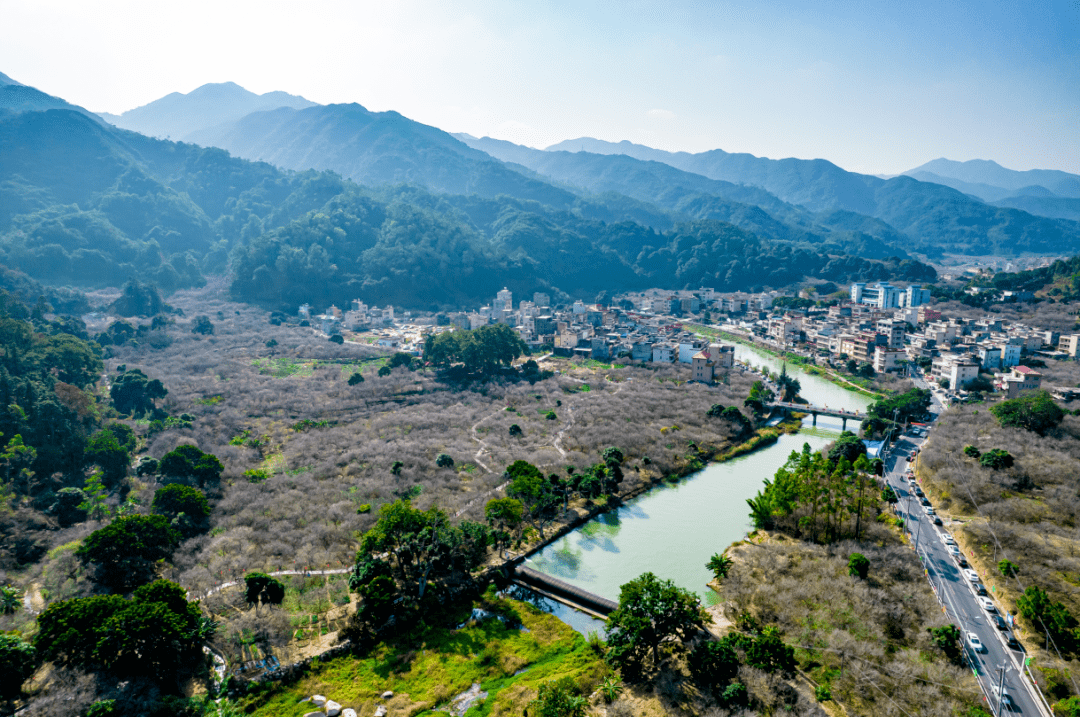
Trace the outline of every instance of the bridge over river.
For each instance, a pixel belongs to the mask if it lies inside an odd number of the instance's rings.
[[[780,410],[786,413],[797,412],[812,415],[815,427],[819,414],[842,419],[843,430],[846,430],[846,425],[848,418],[860,422],[867,418],[867,413],[853,409],[831,408],[826,405],[804,404],[785,402],[773,402],[765,404],[775,410]]]

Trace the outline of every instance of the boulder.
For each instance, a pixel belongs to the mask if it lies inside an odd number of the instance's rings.
[[[341,712],[341,717],[357,717],[356,711],[350,708],[346,708]]]
[[[325,715],[322,711],[318,711],[316,712],[310,712],[305,714],[304,717],[325,717]]]
[[[387,713],[387,708],[380,705],[375,712],[374,717],[384,717]]]
[[[339,717],[341,710],[341,705],[333,700],[328,700],[326,703],[324,708],[326,712],[327,717]]]
[[[312,695],[311,701],[314,705],[320,708],[324,707],[327,701],[326,697],[322,695]]]
[[[394,696],[394,692],[387,690],[389,691],[385,691],[382,695],[382,699],[390,699]]]

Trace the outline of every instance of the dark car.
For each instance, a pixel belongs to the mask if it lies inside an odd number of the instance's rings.
[[[920,497],[924,497],[924,493],[922,489],[920,487],[916,486],[914,489],[915,494]]]
[[[1010,649],[1019,651],[1023,650],[1022,646],[1019,642],[1015,637],[1016,636],[1009,635],[1006,640],[1007,645]]]
[[[972,587],[976,594],[980,596],[987,596],[987,592],[985,586],[980,583],[973,583]]]
[[[931,503],[929,499],[924,496],[922,496],[920,501],[921,505],[926,506],[931,506]]]
[[[935,514],[933,517],[933,522],[935,525],[942,526],[943,522],[940,516]]]
[[[990,616],[990,621],[1000,630],[1006,631],[1009,628],[1003,618],[999,615],[995,614],[995,615]]]

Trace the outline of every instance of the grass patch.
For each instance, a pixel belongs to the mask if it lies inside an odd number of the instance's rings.
[[[485,716],[521,715],[542,682],[570,676],[587,695],[608,672],[601,658],[589,649],[585,639],[558,619],[525,603],[496,597],[489,591],[482,600],[460,606],[450,621],[459,624],[467,619],[472,606],[483,607],[509,618],[506,623],[494,618],[466,625],[460,631],[450,626],[420,626],[397,640],[380,643],[365,655],[348,655],[321,663],[300,679],[288,685],[273,684],[241,700],[240,707],[247,715],[303,716],[311,707],[298,701],[313,694],[323,694],[360,714],[373,714],[383,690],[392,690],[396,696],[386,704],[392,714],[419,715],[440,714],[432,711],[478,682],[489,695],[483,703],[475,706],[467,714]],[[524,630],[512,625],[519,620]]]
[[[273,358],[260,358],[252,361],[252,365],[257,368],[263,374],[270,375],[276,378],[303,377],[310,377],[318,363],[314,360],[299,360],[289,357],[277,357]]]

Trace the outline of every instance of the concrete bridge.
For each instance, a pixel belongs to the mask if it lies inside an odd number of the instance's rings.
[[[615,602],[588,592],[566,582],[519,564],[512,573],[512,581],[557,601],[591,614],[597,617],[604,618],[619,606]]]
[[[860,423],[867,418],[867,414],[856,411],[809,404],[802,404],[786,402],[773,402],[768,404],[773,410],[781,410],[786,414],[793,411],[812,415],[814,426],[819,415],[823,415],[842,419],[842,430],[846,430],[846,421],[850,419]]]

